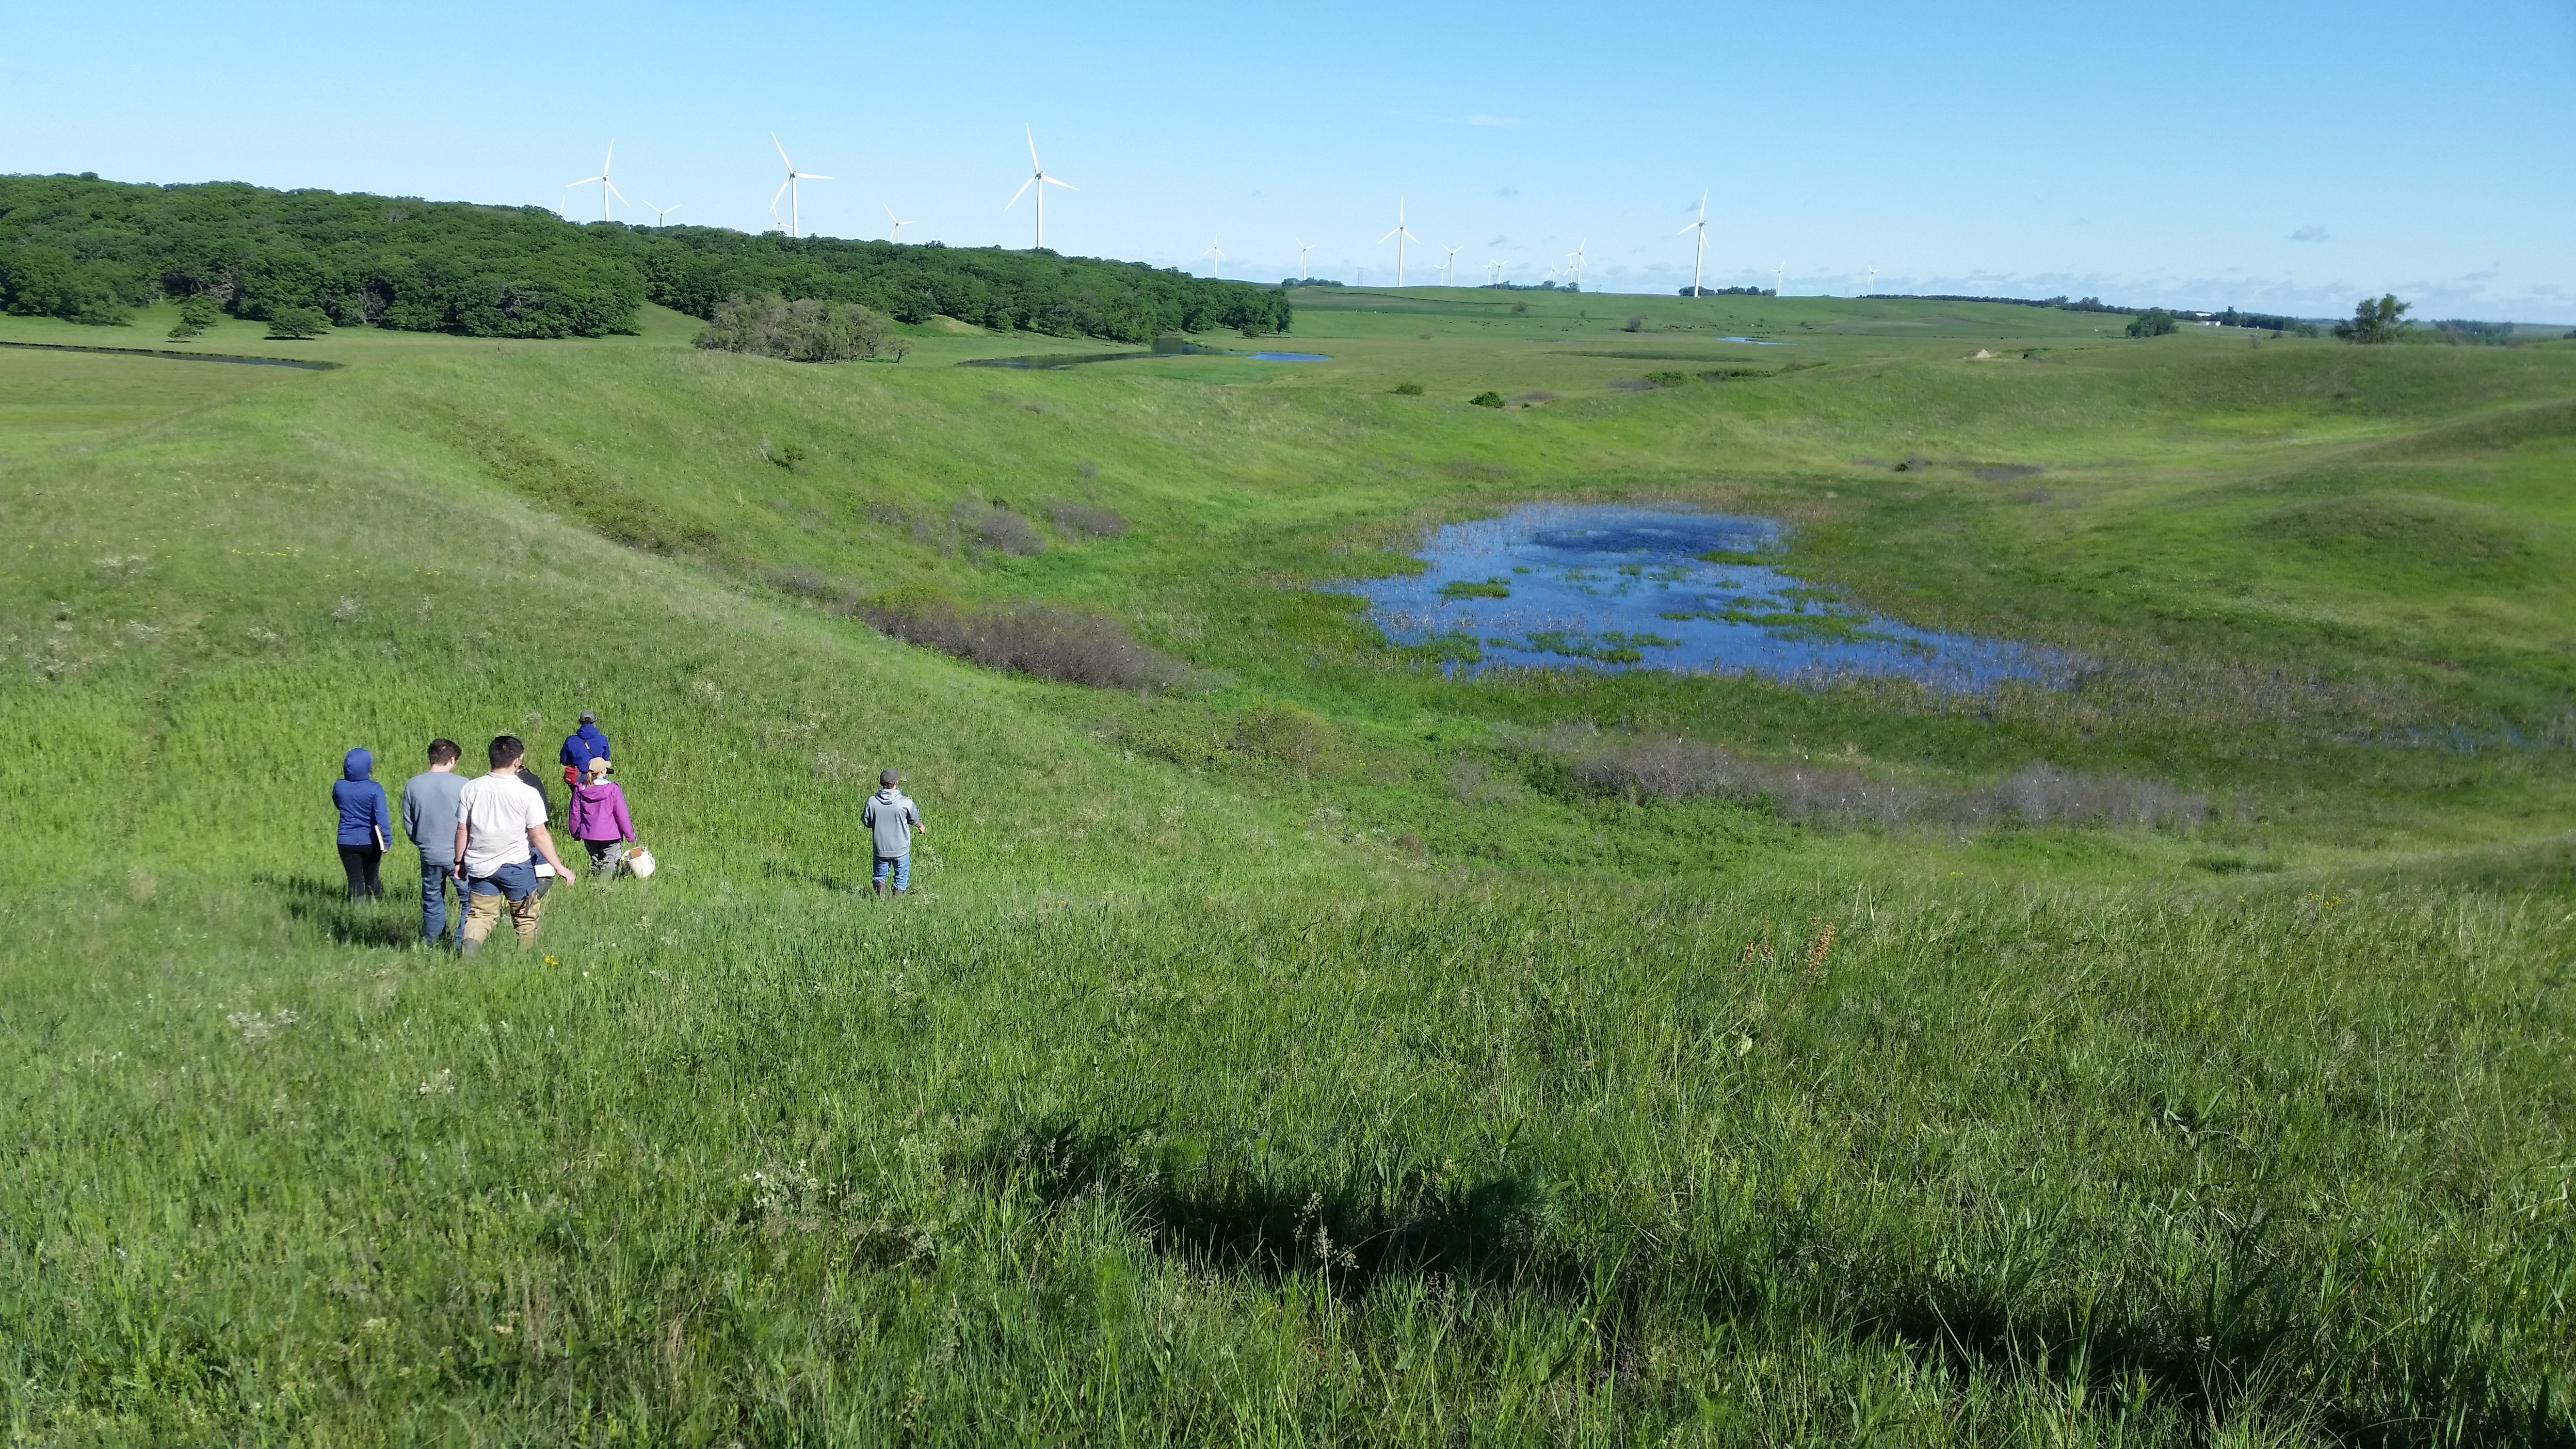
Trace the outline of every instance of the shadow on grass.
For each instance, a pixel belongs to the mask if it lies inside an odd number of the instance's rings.
[[[383,899],[374,902],[348,901],[345,881],[305,876],[253,876],[253,885],[278,893],[290,918],[319,930],[333,942],[350,946],[404,947],[419,939],[422,922],[416,892],[388,881]]]
[[[2106,1297],[2088,1290],[2088,1244],[2074,1236],[1977,1244],[1945,1266],[1917,1243],[1851,1239],[1816,1212],[1787,1211],[1738,1224],[1699,1247],[1653,1231],[1571,1230],[1550,1179],[1534,1169],[1446,1187],[1403,1172],[1339,1180],[1302,1171],[1263,1140],[1224,1155],[1191,1138],[1053,1123],[995,1137],[966,1167],[971,1175],[1058,1208],[1090,1196],[1123,1208],[1160,1253],[1203,1267],[1267,1281],[1322,1283],[1348,1302],[1405,1277],[1532,1296],[1589,1325],[1604,1373],[1651,1319],[1682,1315],[1791,1339],[1816,1334],[1889,1344],[1999,1378],[2083,1379],[2113,1399],[2142,1382],[2189,1423],[2216,1423],[2252,1404],[2310,1419],[2343,1442],[2385,1445],[2424,1443],[2444,1424],[2483,1442],[2576,1448],[2576,1421],[2543,1378],[2529,1381],[2467,1301],[2454,1302],[2410,1342],[2362,1335],[2303,1293],[2320,1264],[2281,1237],[2268,1211],[2221,1213],[2186,1276],[2156,1283],[2139,1274]]]

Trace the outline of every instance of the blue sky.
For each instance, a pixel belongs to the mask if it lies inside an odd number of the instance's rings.
[[[1022,125],[1034,125],[1045,164],[1081,189],[1051,194],[1047,238],[1056,249],[1208,270],[1204,249],[1221,239],[1226,275],[1273,279],[1295,272],[1303,238],[1317,275],[1391,282],[1395,248],[1377,243],[1403,198],[1414,235],[1407,280],[1423,282],[1457,245],[1462,281],[1498,261],[1512,280],[1539,281],[1581,242],[1594,288],[1666,292],[1690,280],[1691,240],[1675,233],[1709,192],[1709,286],[1784,280],[1788,293],[1857,294],[1874,264],[1880,291],[2100,295],[2111,301],[2341,315],[2361,296],[2394,289],[2425,314],[2576,323],[2576,173],[2565,79],[2576,66],[2576,3],[2510,0],[2130,4],[1441,6],[669,5],[6,3],[0,3],[0,172],[80,171],[149,182],[218,179],[548,206],[595,218],[599,193],[566,193],[615,139],[619,190],[685,221],[762,229],[780,172],[770,132],[820,181],[803,190],[808,230],[883,236],[888,203],[950,245],[1029,244],[1028,202],[1002,209],[1028,169]]]

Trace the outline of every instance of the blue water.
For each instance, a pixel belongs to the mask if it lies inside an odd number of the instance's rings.
[[[1372,620],[1398,644],[1423,647],[1453,672],[1473,673],[1495,665],[1761,674],[1806,680],[1853,674],[1901,676],[1948,689],[1980,692],[2010,678],[2050,680],[2064,672],[2059,660],[2015,643],[1928,631],[1865,612],[1756,558],[1710,561],[1699,554],[1774,555],[1782,532],[1770,519],[1608,505],[1529,505],[1496,518],[1435,529],[1419,552],[1429,566],[1421,575],[1350,582],[1341,588],[1370,600]]]
[[[1251,354],[1253,360],[1295,362],[1324,361],[1332,360],[1330,355],[1298,352],[1270,351],[1257,351]]]
[[[1728,342],[1764,346],[1795,346],[1796,344],[1774,341],[1769,341],[1748,337],[1730,336],[1722,337],[1716,340]]]

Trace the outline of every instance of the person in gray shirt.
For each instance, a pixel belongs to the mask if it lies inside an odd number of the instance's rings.
[[[874,853],[872,892],[882,898],[890,876],[896,896],[908,894],[911,869],[910,857],[912,837],[928,834],[915,803],[899,789],[900,774],[890,767],[881,772],[881,790],[869,799],[862,812],[862,824],[872,833]]]
[[[447,937],[449,930],[448,893],[454,887],[459,914],[455,929],[460,940],[462,935],[463,885],[452,880],[460,798],[466,780],[455,771],[461,748],[451,739],[439,738],[428,745],[428,769],[404,782],[401,804],[404,833],[420,850],[423,945],[435,946]]]

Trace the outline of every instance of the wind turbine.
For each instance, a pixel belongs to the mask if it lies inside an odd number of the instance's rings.
[[[567,183],[567,189],[597,182],[602,185],[603,221],[611,220],[610,209],[610,199],[613,195],[619,201],[627,200],[615,188],[609,176],[613,159],[614,144],[612,139],[600,175]]]
[[[1308,254],[1312,249],[1312,244],[1303,243],[1300,239],[1297,244],[1300,250],[1300,281],[1309,280],[1306,259]]]
[[[1680,229],[1681,234],[1697,230],[1698,235],[1695,254],[1694,273],[1691,295],[1695,298],[1700,295],[1700,286],[1706,243],[1706,227],[1705,214],[1708,194],[1704,191],[1703,199],[1699,206],[1698,219]]]
[[[1569,254],[1574,264],[1576,283],[1579,290],[1583,280],[1586,259],[1585,249],[1588,244],[1588,238],[1578,244],[1577,248]]]
[[[1390,238],[1397,238],[1397,288],[1401,289],[1404,284],[1404,242],[1410,240],[1418,242],[1406,229],[1404,203],[1400,197],[1398,226],[1379,238],[1379,244],[1383,244]]]
[[[897,217],[890,206],[884,206],[893,228],[891,239],[895,244],[900,244],[900,233],[903,226],[919,224],[917,220],[908,220]]]
[[[1781,294],[1783,283],[1782,279],[1785,271],[1785,263],[1775,266],[1775,286],[1772,293],[1776,297]]]
[[[1444,264],[1444,286],[1454,286],[1454,269],[1455,255],[1464,248],[1458,247],[1446,247],[1447,258]]]
[[[682,208],[677,205],[665,208],[654,207],[647,203],[646,209],[654,211],[657,218],[656,225],[657,229],[665,224],[668,214]]]
[[[1015,205],[1020,196],[1035,188],[1035,247],[1043,249],[1043,223],[1045,186],[1052,185],[1075,191],[1079,188],[1043,172],[1034,145],[1033,130],[1024,124],[1032,165],[1032,175],[1005,205],[1006,211]]]
[[[801,180],[808,179],[824,180],[831,177],[813,173],[802,173],[796,170],[784,151],[783,146],[773,132],[773,144],[786,167],[786,177],[770,203],[770,210],[775,221],[775,202],[783,194],[791,199],[790,236],[797,236],[801,230]]]
[[[1865,295],[1874,296],[1874,280],[1876,269],[1873,263],[1867,267],[1867,280],[1865,284]]]
[[[1202,254],[1211,258],[1211,277],[1221,277],[1221,264],[1225,256],[1219,244],[1220,238],[1212,234],[1211,246]]]

